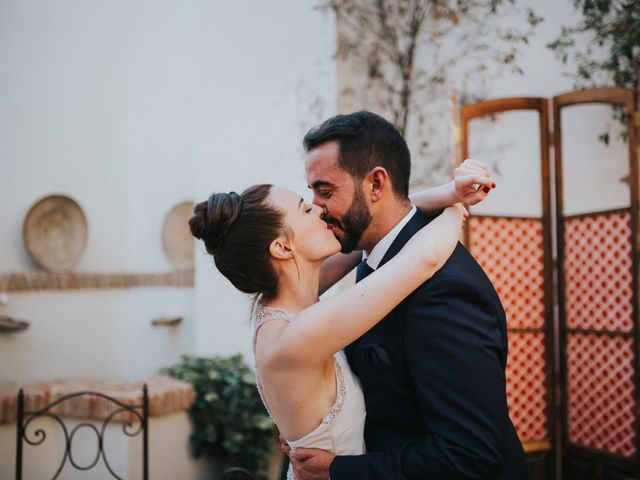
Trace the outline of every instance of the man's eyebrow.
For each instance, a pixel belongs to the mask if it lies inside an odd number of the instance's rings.
[[[330,187],[334,187],[334,184],[331,183],[327,181],[322,180],[318,180],[313,183],[313,184],[309,186],[309,188],[314,189],[316,189],[324,186],[324,187],[328,186]]]

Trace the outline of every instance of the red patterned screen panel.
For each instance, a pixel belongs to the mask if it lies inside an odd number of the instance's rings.
[[[614,212],[572,217],[564,219],[564,250],[565,320],[567,328],[568,435],[570,442],[629,457],[636,454],[636,417],[633,338],[629,335],[633,330],[631,219],[628,209]]]
[[[564,251],[566,322],[567,328],[580,328],[613,331],[631,332],[633,328],[631,228],[631,218],[628,210],[609,213],[569,218],[564,221],[565,238]]]
[[[546,362],[544,325],[545,319],[543,233],[541,220],[474,216],[469,219],[469,249],[483,268],[496,288],[505,309],[509,331],[509,354],[507,368],[507,391],[510,414],[520,438],[524,442],[547,439],[548,435]]]

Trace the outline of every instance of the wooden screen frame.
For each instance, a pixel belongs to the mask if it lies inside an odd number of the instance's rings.
[[[535,218],[542,222],[543,239],[544,325],[543,330],[545,337],[545,372],[547,379],[547,391],[546,395],[549,438],[545,441],[523,443],[526,453],[530,456],[544,454],[548,454],[548,472],[553,476],[557,459],[556,447],[557,427],[554,358],[554,340],[555,336],[554,323],[553,254],[551,187],[549,118],[548,99],[541,97],[513,97],[484,101],[460,107],[460,156],[457,160],[458,164],[469,156],[469,122],[477,118],[498,113],[513,111],[534,111],[538,113],[539,121],[541,182],[542,218]],[[470,246],[469,228],[464,232],[466,244]],[[534,218],[530,217],[499,216],[502,218]],[[520,329],[509,329],[516,332]]]
[[[557,254],[559,325],[560,394],[561,442],[563,450],[571,451],[572,456],[583,457],[585,461],[594,461],[594,475],[601,479],[605,468],[630,468],[636,474],[640,473],[640,425],[638,421],[638,411],[640,407],[640,369],[639,365],[640,353],[638,342],[639,298],[638,290],[640,238],[638,219],[639,194],[638,163],[636,147],[635,116],[635,95],[633,90],[621,88],[599,88],[581,90],[556,96],[552,100],[553,122],[555,128],[554,143],[556,211]],[[636,411],[636,458],[628,458],[569,442],[568,429],[567,355],[566,348],[568,337],[566,326],[566,307],[564,285],[564,218],[574,218],[580,215],[564,215],[562,131],[561,114],[562,108],[571,106],[597,104],[619,105],[624,107],[628,116],[627,139],[629,162],[631,228],[632,232],[632,285],[633,325]],[[563,461],[564,476],[571,478],[567,468],[568,462]],[[591,214],[608,213],[602,210]]]

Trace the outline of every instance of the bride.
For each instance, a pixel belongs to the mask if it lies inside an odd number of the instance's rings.
[[[411,239],[397,256],[356,285],[321,302],[318,296],[350,271],[362,259],[362,253],[340,254],[340,245],[329,226],[323,220],[323,210],[318,206],[307,203],[294,192],[271,185],[254,185],[241,193],[213,193],[207,201],[196,205],[190,223],[192,234],[203,241],[217,268],[239,290],[256,296],[254,315],[254,349],[259,390],[266,408],[291,448],[310,447],[329,450],[341,455],[355,455],[365,453],[364,436],[365,403],[357,379],[351,371],[342,350],[371,328],[414,290],[437,272],[453,252],[468,213],[460,204],[448,206],[452,198],[472,204],[481,201],[491,188],[492,180],[484,176],[478,189],[463,167],[456,172],[460,177],[442,187],[423,191],[411,197],[411,201],[424,212],[445,210]]]

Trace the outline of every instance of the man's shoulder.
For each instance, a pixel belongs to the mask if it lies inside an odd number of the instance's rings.
[[[459,280],[460,282],[469,281],[482,284],[489,281],[484,271],[476,260],[462,243],[458,242],[452,254],[439,271],[435,273],[433,277],[424,283],[421,287],[426,287],[441,282],[445,282],[455,280]]]
[[[425,282],[416,289],[409,299],[410,304],[420,303],[422,299],[436,297],[440,298],[443,294],[449,297],[468,300],[475,299],[484,299],[494,303],[500,303],[497,293],[486,273],[462,243],[458,243],[452,255],[438,272],[430,279]]]

